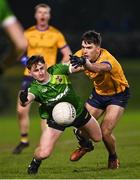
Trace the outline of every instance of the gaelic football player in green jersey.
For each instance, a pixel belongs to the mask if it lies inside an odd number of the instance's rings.
[[[28,28],[24,33],[25,36],[28,42],[28,46],[26,50],[26,53],[22,56],[21,61],[25,66],[27,58],[30,57],[35,54],[39,54],[43,56],[46,63],[47,63],[47,67],[49,67],[57,63],[57,53],[59,49],[61,56],[62,54],[62,61],[60,62],[67,62],[65,61],[69,59],[69,54],[71,54],[71,51],[62,32],[51,25],[49,23],[51,16],[51,7],[46,4],[42,3],[39,4],[34,7],[35,11],[34,15],[36,23],[33,26]],[[22,107],[19,102],[19,97],[18,95],[17,107],[16,112],[17,110],[17,118],[19,126],[20,134],[20,141],[13,151],[14,154],[20,154],[24,149],[28,147],[30,143],[29,140],[29,133],[30,121],[29,114],[31,106],[31,104],[25,107]],[[28,72],[28,68],[25,68],[23,79],[20,90],[19,91],[26,89],[33,79]],[[43,130],[45,125],[45,121],[41,121],[41,129]]]
[[[58,139],[65,129],[67,127],[58,124],[53,120],[52,113],[53,108],[57,103],[65,101],[71,103],[75,107],[76,111],[76,118],[71,125],[81,130],[85,135],[91,139],[96,142],[100,141],[102,138],[101,131],[99,125],[95,119],[90,115],[84,107],[84,103],[81,100],[75,93],[73,89],[70,81],[68,75],[73,72],[74,68],[70,65],[62,64],[57,64],[47,69],[43,56],[31,56],[27,62],[27,67],[30,73],[35,80],[31,84],[27,90],[20,92],[20,100],[22,106],[26,106],[34,100],[38,102],[40,106],[39,110],[41,118],[47,119],[48,126],[42,133],[40,140],[39,146],[36,148],[33,159],[28,167],[28,174],[36,174],[41,163],[41,161],[49,157],[51,154]]]

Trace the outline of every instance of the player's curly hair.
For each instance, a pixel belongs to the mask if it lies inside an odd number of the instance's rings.
[[[45,64],[45,61],[43,56],[37,55],[33,55],[35,56],[31,56],[28,60],[26,64],[26,67],[30,70],[33,65],[37,65],[40,61],[40,63]]]
[[[81,40],[84,41],[84,42],[89,44],[94,43],[96,45],[101,46],[101,43],[102,39],[100,33],[98,33],[94,30],[88,30],[90,31],[86,31],[82,36]]]

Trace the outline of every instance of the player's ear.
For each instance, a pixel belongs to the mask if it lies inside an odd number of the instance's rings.
[[[96,50],[99,54],[100,50],[100,46],[96,46]]]

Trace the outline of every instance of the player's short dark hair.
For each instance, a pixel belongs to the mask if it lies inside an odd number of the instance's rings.
[[[39,3],[41,4],[36,5],[34,9],[35,9],[36,12],[38,9],[38,8],[43,7],[44,8],[48,8],[51,12],[51,7],[48,5],[44,3]]]
[[[92,43],[96,45],[101,46],[101,43],[102,39],[100,33],[98,33],[94,30],[88,30],[90,31],[86,31],[82,36],[81,40],[85,42],[86,43],[91,44]]]
[[[43,64],[45,64],[45,61],[43,56],[35,55],[36,56],[31,56],[28,60],[26,66],[29,70],[30,70],[33,65],[37,65],[39,62]]]

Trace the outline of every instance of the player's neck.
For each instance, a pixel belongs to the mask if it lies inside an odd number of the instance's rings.
[[[37,24],[36,27],[39,31],[46,31],[49,27],[49,25],[47,24]]]
[[[45,84],[49,82],[51,77],[52,76],[48,73],[47,73],[44,80],[43,84]]]
[[[98,60],[101,54],[101,51],[100,51],[95,55],[94,62],[96,62]]]

